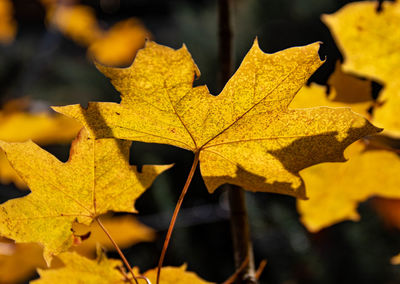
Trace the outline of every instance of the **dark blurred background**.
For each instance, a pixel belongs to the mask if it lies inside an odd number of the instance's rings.
[[[261,283],[293,284],[302,283],[400,283],[400,268],[390,264],[390,258],[400,251],[400,234],[398,230],[387,228],[367,202],[360,205],[361,222],[341,222],[316,234],[308,233],[298,219],[295,199],[287,196],[259,193],[247,193],[247,200],[256,264],[267,258],[268,263],[260,279]],[[14,0],[14,6],[18,29],[17,37],[11,44],[0,46],[0,96],[5,99],[29,96],[34,103],[33,111],[53,105],[76,104],[86,105],[90,101],[119,101],[119,95],[105,77],[98,71],[87,57],[86,49],[55,30],[49,30],[45,24],[45,10],[39,1]],[[218,94],[217,81],[218,71],[217,0],[178,1],[150,0],[95,0],[79,2],[94,8],[101,25],[107,28],[116,22],[129,17],[138,17],[150,32],[156,42],[178,49],[185,43],[202,73],[201,77],[195,84],[207,84],[212,93]],[[257,36],[264,52],[275,52],[289,47],[322,41],[321,56],[328,58],[325,63],[310,80],[324,85],[328,77],[333,71],[335,63],[341,56],[327,28],[320,20],[321,14],[334,12],[350,1],[338,0],[286,0],[276,1],[238,0],[235,9],[235,37],[236,63],[237,67]],[[187,262],[189,270],[194,271],[208,281],[221,282],[227,279],[234,271],[226,193],[223,188],[210,195],[207,191],[198,170],[184,202],[164,265],[180,265]],[[171,215],[190,168],[193,157],[190,152],[167,146],[133,142],[131,160],[134,165],[175,163],[174,167],[158,178],[154,184],[137,202],[140,220],[158,231],[157,242],[138,244],[124,251],[132,265],[141,267],[142,272],[156,266]],[[12,185],[0,186],[0,202],[24,194]],[[45,148],[65,162],[68,157],[68,146],[57,145]],[[116,252],[109,255],[118,258]]]

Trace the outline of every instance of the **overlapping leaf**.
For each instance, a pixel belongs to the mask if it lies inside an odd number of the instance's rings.
[[[74,220],[87,225],[91,223],[94,218],[109,211],[135,212],[133,203],[151,184],[157,175],[171,166],[144,166],[142,172],[138,173],[135,167],[129,165],[129,152],[130,142],[111,139],[95,140],[90,138],[87,131],[82,130],[72,145],[68,162],[63,163],[49,153],[30,141],[23,143],[12,143],[0,142],[0,146],[6,153],[7,157],[13,166],[28,185],[32,193],[22,198],[10,200],[0,206],[0,234],[20,242],[40,242],[44,247],[44,255],[47,262],[51,260],[52,255],[67,250],[72,244],[72,234],[71,227]]]
[[[309,77],[322,63],[318,55],[319,43],[289,49],[273,54],[262,53],[256,41],[236,72],[218,96],[212,96],[205,86],[193,87],[193,80],[200,72],[185,47],[175,50],[150,42],[138,54],[133,64],[128,68],[121,69],[102,66],[97,66],[112,82],[122,96],[121,104],[111,103],[90,103],[88,109],[75,105],[53,108],[57,111],[75,118],[82,122],[96,138],[112,137],[147,142],[168,144],[200,153],[200,168],[207,188],[211,192],[224,183],[235,184],[252,191],[274,192],[292,195],[301,198],[305,197],[304,186],[298,174],[299,170],[318,163],[329,161],[343,161],[342,151],[351,143],[365,135],[376,133],[378,130],[362,117],[346,109],[319,108],[301,109],[289,109],[288,105]]]
[[[45,268],[46,264],[43,258],[43,250],[41,246],[35,243],[15,243],[0,237],[0,283],[19,283],[33,276],[37,268]],[[106,216],[102,217],[102,222],[121,249],[134,245],[139,242],[154,240],[155,236],[154,231],[139,222],[132,216],[127,215],[123,216],[112,217]],[[87,238],[71,248],[81,255],[91,258],[95,258],[97,245],[99,244],[108,250],[115,250],[109,240],[96,222],[93,222],[90,227],[77,223],[73,223],[73,230],[75,235],[85,235],[89,231],[91,235]],[[55,258],[52,262],[51,267],[56,268],[62,266],[59,259]]]
[[[397,50],[400,43],[400,31],[398,27],[400,24],[400,2],[394,2],[384,1],[382,7],[382,11],[377,12],[378,1],[367,1],[361,2],[350,3],[332,15],[324,15],[322,19],[330,29],[337,43],[345,58],[344,65],[344,70],[379,82],[384,84],[384,88],[379,98],[383,104],[374,110],[374,121],[379,126],[383,126],[388,134],[400,136],[400,120],[397,119],[397,113],[400,108],[400,81],[398,77],[400,70],[400,52]]]
[[[103,254],[99,255],[97,260],[90,260],[75,253],[64,253],[60,255],[60,259],[64,262],[65,267],[58,269],[43,270],[39,268],[40,279],[30,282],[37,284],[51,284],[55,283],[64,284],[76,284],[80,283],[91,284],[111,284],[109,283],[118,284],[127,283],[124,276],[121,272],[122,264],[119,260],[109,259]],[[210,284],[212,283],[201,279],[195,273],[186,271],[186,265],[179,267],[166,267],[162,268],[163,276],[159,284]],[[156,283],[156,269],[145,272],[144,274],[152,283]],[[143,279],[139,279],[139,284],[149,283]],[[134,268],[135,274],[138,274],[138,269]],[[120,270],[116,269],[120,266]]]
[[[79,255],[80,254],[68,252],[60,255],[59,257],[65,266],[63,268],[46,270],[38,269],[40,279],[30,282],[37,284],[52,284],[56,283],[63,284],[76,284],[80,283],[91,284],[121,284],[125,283],[123,274],[116,268],[123,267],[121,261],[114,259],[108,259],[104,254],[100,254],[97,260],[91,260]]]
[[[357,142],[346,149],[346,155],[349,160],[343,164],[331,163],[321,164],[302,170],[300,174],[303,178],[305,182],[309,199],[305,201],[298,200],[298,210],[301,216],[301,220],[308,230],[314,232],[342,221],[347,220],[357,220],[360,218],[357,212],[357,208],[358,204],[372,196],[379,196],[391,198],[400,198],[400,192],[398,188],[399,181],[398,174],[400,170],[400,160],[397,154],[385,150],[373,149],[368,150],[363,143]],[[316,85],[301,90],[291,106],[301,107],[321,105],[330,106],[348,106],[342,103],[329,101],[326,97],[323,91],[323,87]],[[347,104],[351,106],[354,104]]]

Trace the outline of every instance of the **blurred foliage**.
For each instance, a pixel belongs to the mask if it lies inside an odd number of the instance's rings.
[[[387,226],[383,218],[376,214],[369,201],[361,204],[358,209],[362,219],[356,223],[348,221],[340,223],[314,234],[308,233],[299,221],[295,199],[290,197],[263,193],[247,193],[247,197],[256,262],[267,259],[268,263],[261,278],[261,283],[293,284],[298,283],[400,283],[400,268],[390,264],[390,258],[400,250],[400,230]],[[90,101],[119,101],[119,96],[106,78],[98,72],[87,56],[87,49],[46,24],[46,10],[40,1],[13,0],[14,18],[18,27],[15,39],[0,46],[0,95],[3,103],[9,100],[28,96],[32,102],[27,110],[32,113],[49,110],[48,106],[80,103],[85,105]],[[134,17],[138,18],[152,35],[155,42],[177,48],[185,43],[203,74],[195,84],[207,84],[213,94],[217,94],[217,61],[218,36],[216,1],[206,0],[187,1],[179,0],[82,0],[79,4],[89,6],[94,12],[101,30],[108,30],[118,22]],[[280,1],[254,0],[237,0],[235,24],[236,28],[235,45],[237,59],[239,63],[257,35],[262,49],[267,52],[273,52],[290,47],[322,40],[321,57],[328,57],[326,62],[310,80],[325,85],[338,60],[342,58],[327,28],[320,20],[320,15],[334,12],[350,1],[340,0],[284,0]],[[212,195],[208,194],[200,175],[197,171],[184,203],[164,265],[178,266],[188,262],[188,270],[197,272],[199,276],[210,281],[222,282],[233,273],[233,257],[231,246],[226,193],[221,189]],[[134,142],[131,163],[139,165],[146,164],[175,163],[175,167],[158,179],[152,187],[137,201],[138,219],[158,232],[157,240],[152,243],[141,243],[124,250],[130,262],[145,271],[156,266],[162,244],[173,208],[190,168],[192,157],[191,153],[164,145],[157,145]],[[0,185],[0,202],[25,194],[12,185]],[[45,148],[64,161],[68,158],[68,146],[53,145]],[[380,90],[380,85],[374,81],[373,88],[376,97]],[[394,145],[399,146],[398,140],[389,140]],[[111,252],[108,256],[118,258],[116,253]]]

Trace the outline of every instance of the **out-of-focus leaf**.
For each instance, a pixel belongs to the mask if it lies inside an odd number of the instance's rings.
[[[0,0],[0,43],[5,44],[7,44],[11,43],[14,39],[16,35],[17,31],[17,23],[14,18],[14,14],[13,16],[14,11],[12,1],[8,0]]]
[[[155,240],[155,232],[150,228],[141,223],[135,218],[129,215],[124,216],[106,217],[102,217],[102,222],[120,248],[126,248],[140,242],[147,242]],[[114,250],[114,247],[108,238],[96,222],[95,222],[88,226],[74,222],[73,229],[75,235],[85,235],[90,232],[89,238],[82,241],[82,243],[74,247],[74,250],[80,254],[89,257],[95,257],[96,245],[99,244],[108,250]]]
[[[398,49],[400,42],[400,1],[390,2],[385,0],[382,4],[382,11],[377,12],[378,1],[363,1],[348,4],[332,15],[323,15],[322,19],[331,31],[345,59],[343,67],[344,71],[348,72],[377,81],[385,86],[379,98],[382,105],[374,110],[374,122],[379,126],[385,127],[385,133],[395,136],[400,136],[400,120],[397,118],[400,107],[400,79],[398,75],[400,72],[400,53]]]

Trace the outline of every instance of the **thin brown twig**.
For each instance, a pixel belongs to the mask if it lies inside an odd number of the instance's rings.
[[[172,232],[174,228],[176,222],[177,216],[181,207],[182,203],[192,179],[199,161],[199,152],[198,150],[195,154],[192,166],[189,173],[186,181],[174,210],[167,233],[163,246],[158,265],[157,269],[157,273],[156,284],[159,284],[161,270],[167,249],[171,238]]]
[[[104,232],[108,237],[117,251],[124,263],[130,272],[136,284],[139,284],[131,267],[129,263],[122,252],[118,245],[114,240],[108,231],[104,226],[100,220],[99,217],[94,218]]]
[[[233,275],[232,275],[224,282],[221,284],[229,284],[234,283],[239,275],[242,271],[244,269],[245,269],[249,261],[249,257],[248,255],[242,263],[240,267],[235,271]]]
[[[265,259],[261,261],[257,270],[256,271],[255,276],[258,281],[267,264],[267,259],[266,261]]]

